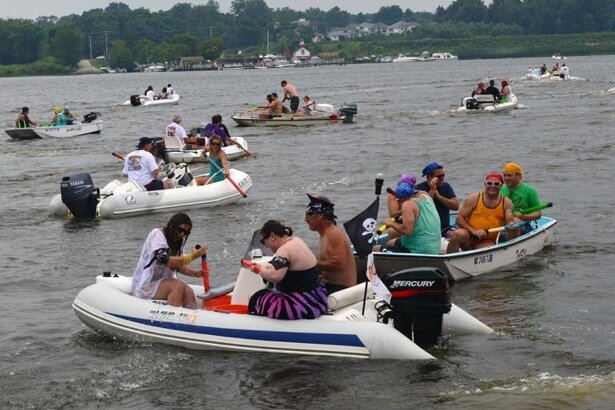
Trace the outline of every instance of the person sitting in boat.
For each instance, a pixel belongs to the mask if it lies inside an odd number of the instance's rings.
[[[257,109],[263,110],[259,113],[259,117],[266,119],[270,119],[276,116],[282,115],[284,107],[277,94],[278,93],[270,93],[271,101],[269,104],[262,106],[258,106]]]
[[[171,306],[196,309],[196,299],[192,288],[185,282],[177,278],[177,272],[196,278],[203,277],[204,273],[201,269],[193,269],[187,266],[190,262],[203,256],[207,251],[207,246],[195,247],[188,253],[184,254],[184,248],[192,228],[191,218],[186,213],[177,213],[172,216],[164,227],[154,228],[148,235],[143,245],[137,265],[132,277],[131,293],[139,298],[146,299],[166,300],[167,304]]]
[[[303,114],[308,115],[314,115],[316,110],[315,107],[316,103],[307,95],[306,94],[303,98],[304,105],[303,108]]]
[[[395,190],[387,189],[387,191],[389,194],[387,198],[387,206],[389,213],[389,218],[396,218],[400,217],[401,213],[401,203],[397,199],[395,194]],[[416,182],[416,178],[414,175],[407,173],[402,173],[399,178],[395,189],[404,183],[415,187]],[[396,237],[396,232],[392,231],[389,233]]]
[[[150,101],[154,101],[156,99],[156,95],[154,91],[153,86],[149,85],[144,94],[146,98]]]
[[[473,91],[471,95],[471,97],[474,97],[476,95],[480,95],[487,94],[487,91],[486,91],[484,82],[479,82],[477,86]]]
[[[218,135],[222,140],[224,146],[237,145],[240,149],[244,149],[239,143],[231,138],[230,133],[226,125],[222,123],[222,117],[219,113],[212,116],[211,122],[204,126],[204,133],[207,138],[213,135]]]
[[[489,85],[486,89],[486,93],[492,95],[494,99],[494,101],[498,101],[500,97],[500,92],[498,88],[494,86],[495,82],[493,79],[489,81]]]
[[[425,254],[439,254],[441,246],[440,221],[433,199],[424,191],[417,191],[413,186],[403,182],[395,189],[395,195],[401,206],[401,223],[391,219],[384,220],[383,225],[397,232],[400,236],[389,240],[384,250],[379,244],[374,246],[375,251],[385,250],[395,252],[405,252]]]
[[[514,223],[513,210],[513,205],[511,200],[502,196],[500,190],[504,180],[500,173],[493,172],[486,175],[484,182],[484,191],[471,194],[465,200],[456,218],[456,228],[450,232],[447,253],[457,253],[461,247],[463,251],[495,245],[498,232],[487,232],[491,229]]]
[[[77,122],[77,117],[71,112],[70,111],[70,107],[68,106],[64,106],[62,112],[58,113],[57,116],[55,124],[60,126],[65,125],[72,125],[76,120]]]
[[[554,66],[552,68],[550,72],[550,77],[554,75],[559,75],[559,72],[560,68],[559,63],[556,62]]]
[[[162,181],[157,178],[160,172],[160,168],[151,152],[153,146],[153,142],[152,138],[146,137],[141,137],[136,148],[136,149],[125,156],[123,174],[129,178],[141,184],[148,191],[167,189],[173,188],[171,181]]]
[[[226,155],[222,149],[222,139],[217,135],[212,135],[208,140],[206,148],[202,151],[201,156],[203,159],[208,151],[209,155],[208,161],[210,165],[209,176],[197,177],[196,181],[198,185],[206,185],[212,183],[223,181],[226,176],[230,174],[229,167],[229,163]]]
[[[199,145],[198,140],[196,136],[188,135],[183,127],[180,125],[182,121],[182,117],[178,114],[174,115],[171,123],[165,127],[165,132],[167,137],[171,137],[176,139],[178,143],[181,150],[200,149]]]
[[[168,91],[166,87],[163,87],[161,91],[161,93],[156,96],[156,99],[160,100],[162,99],[166,99],[168,95]]]
[[[318,232],[320,237],[317,263],[320,270],[321,278],[328,294],[353,286],[357,284],[357,273],[355,260],[352,251],[350,241],[345,231],[335,224],[334,204],[327,198],[306,194],[310,200],[305,213],[305,221],[308,225],[310,230]]]
[[[283,320],[315,319],[327,311],[327,292],[321,281],[317,260],[315,256],[302,239],[293,235],[293,229],[276,220],[268,220],[260,230],[261,242],[275,253],[269,262],[252,265],[252,270],[271,284],[266,288],[258,291],[251,296],[248,305],[250,314]]]
[[[502,87],[500,92],[500,96],[498,101],[500,104],[505,103],[510,101],[511,89],[507,80],[502,80],[501,85]]]
[[[56,125],[58,125],[58,116],[62,111],[62,107],[59,106],[59,105],[54,107],[54,113],[52,117],[51,124],[55,126]]]
[[[569,76],[569,67],[564,63],[560,69],[559,71],[562,78],[568,78]]]
[[[542,215],[541,211],[537,211],[522,215],[521,210],[536,207],[541,205],[537,190],[531,185],[523,182],[522,168],[519,164],[512,162],[508,162],[503,165],[503,178],[505,183],[500,190],[501,195],[511,199],[513,206],[513,214],[516,222],[529,221],[540,219]]]
[[[22,111],[21,112],[17,117],[15,121],[15,127],[18,128],[28,128],[32,126],[37,126],[38,124],[30,119],[29,114],[29,107],[25,106],[27,107],[22,107]]]
[[[286,80],[281,80],[281,86],[284,92],[284,97],[282,100],[282,105],[286,100],[290,100],[290,110],[291,114],[295,114],[297,111],[300,103],[299,94],[296,86],[287,82]]]
[[[174,92],[174,90],[171,84],[172,83],[169,83],[166,88],[167,90],[166,98],[173,98]]]
[[[459,202],[451,185],[445,181],[445,172],[442,165],[435,162],[430,162],[422,171],[422,175],[426,180],[416,185],[415,189],[427,192],[434,201],[439,216],[440,222],[441,236],[446,237],[447,233],[451,230],[449,212],[459,210]]]
[[[547,73],[548,71],[546,64],[543,64],[540,69],[540,74],[543,75]]]

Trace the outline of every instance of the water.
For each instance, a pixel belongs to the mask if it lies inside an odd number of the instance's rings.
[[[611,226],[615,196],[610,179],[614,162],[612,135],[615,96],[604,92],[611,87],[615,60],[611,55],[567,59],[572,74],[582,80],[540,83],[521,80],[529,66],[550,62],[546,59],[479,60],[405,64],[383,64],[271,70],[231,70],[216,72],[156,73],[0,79],[4,92],[0,123],[9,125],[23,105],[29,105],[33,119],[49,119],[54,105],[67,103],[80,116],[91,111],[101,112],[106,121],[103,134],[64,140],[12,141],[5,135],[0,140],[0,170],[3,177],[0,199],[2,317],[0,328],[0,408],[285,408],[409,408],[611,408],[615,397],[615,370],[612,267],[615,263]],[[164,224],[170,215],[160,214],[125,219],[84,222],[53,219],[46,215],[47,202],[58,192],[61,176],[87,170],[99,186],[121,175],[121,163],[111,156],[111,151],[129,152],[141,136],[159,136],[176,112],[183,116],[185,127],[194,126],[220,112],[225,118],[248,102],[262,102],[267,93],[280,91],[279,81],[286,79],[320,103],[355,102],[359,111],[355,124],[292,129],[230,128],[232,134],[245,137],[258,159],[236,161],[234,166],[251,174],[255,184],[247,199],[232,206],[190,212],[194,225],[190,241],[208,244],[213,285],[233,281],[253,230],[272,217],[285,221],[315,249],[318,237],[302,222],[308,192],[329,196],[336,204],[336,212],[343,223],[372,202],[374,175],[384,174],[385,186],[393,186],[399,173],[412,172],[419,176],[424,164],[436,160],[445,165],[446,177],[461,198],[481,188],[482,176],[511,159],[524,165],[526,180],[537,187],[542,199],[556,204],[546,213],[558,219],[554,246],[516,266],[454,287],[452,300],[498,331],[495,335],[447,338],[431,352],[440,360],[430,362],[352,361],[340,359],[192,351],[169,346],[119,343],[90,331],[73,314],[71,304],[76,294],[104,270],[131,275],[145,235],[154,227]],[[508,113],[468,115],[453,114],[451,108],[488,76],[509,78],[523,108]],[[151,84],[158,89],[170,82],[183,97],[179,106],[125,108],[119,104]]]

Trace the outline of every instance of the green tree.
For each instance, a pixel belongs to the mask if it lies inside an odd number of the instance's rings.
[[[402,10],[399,6],[395,5],[396,6],[385,7],[381,7],[378,12],[374,14],[373,18],[373,22],[378,23],[378,22],[390,25],[404,19],[404,14]]]
[[[135,65],[133,60],[132,53],[123,40],[113,40],[111,43],[109,65],[112,67],[123,68],[129,71],[132,71]]]
[[[223,49],[223,42],[222,38],[218,37],[214,37],[209,39],[204,40],[200,45],[200,54],[206,59],[212,61],[218,59],[222,55]]]
[[[83,57],[84,35],[75,26],[66,24],[60,24],[49,29],[49,55],[55,57],[64,63],[73,66]]]

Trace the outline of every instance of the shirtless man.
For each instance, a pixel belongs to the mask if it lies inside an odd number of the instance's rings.
[[[300,101],[299,94],[296,86],[289,83],[285,80],[281,81],[281,85],[284,91],[284,97],[282,101],[283,104],[286,100],[290,100],[290,109],[292,114],[296,113],[298,109]]]
[[[271,118],[275,115],[281,115],[283,112],[283,105],[276,93],[271,93],[271,100],[269,104],[262,106],[256,107],[259,109],[266,109],[267,111],[259,113],[260,118]]]
[[[319,246],[318,265],[321,273],[321,277],[328,294],[357,284],[356,264],[351,249],[350,240],[344,231],[335,224],[334,205],[327,197],[319,197],[307,194],[310,200],[306,210],[305,220],[310,230],[318,232],[320,236]]]

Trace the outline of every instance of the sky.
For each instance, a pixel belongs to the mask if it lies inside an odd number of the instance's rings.
[[[376,13],[380,7],[398,5],[402,10],[423,11],[434,12],[438,6],[446,7],[451,4],[453,0],[265,0],[268,6],[273,9],[278,8],[288,7],[294,10],[304,10],[311,7],[318,8],[326,11],[336,6],[353,14],[364,13]],[[106,8],[111,1],[107,0],[26,0],[3,0],[0,9],[0,18],[23,18],[35,20],[37,17],[54,15],[58,17],[71,14],[80,14],[85,11],[96,8]],[[175,3],[189,3],[195,5],[205,5],[208,0],[114,0],[128,5],[132,9],[144,7],[154,11],[170,9]],[[232,0],[217,0],[221,12],[228,14]]]

